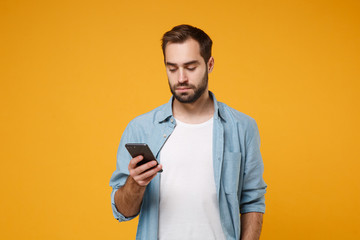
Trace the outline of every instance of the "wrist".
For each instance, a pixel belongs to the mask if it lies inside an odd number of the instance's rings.
[[[142,186],[137,183],[132,176],[129,176],[127,181],[128,181],[129,186],[132,190],[134,193],[143,194],[146,188],[146,186]]]

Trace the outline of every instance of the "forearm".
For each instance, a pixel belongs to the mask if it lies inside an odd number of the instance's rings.
[[[116,207],[119,212],[126,217],[131,217],[137,215],[140,210],[141,205],[146,186],[139,186],[134,180],[131,176],[129,176],[125,184],[120,188],[116,191],[114,198]]]
[[[263,219],[263,213],[255,212],[250,212],[241,215],[241,240],[258,240],[260,237]]]

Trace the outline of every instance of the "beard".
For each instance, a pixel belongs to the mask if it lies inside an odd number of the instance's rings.
[[[208,74],[207,70],[198,86],[186,83],[171,85],[169,81],[169,85],[171,92],[175,98],[177,100],[182,103],[193,103],[198,100],[201,95],[206,91],[208,84]],[[186,87],[191,89],[195,92],[191,93],[181,93],[177,94],[175,90],[179,87]]]

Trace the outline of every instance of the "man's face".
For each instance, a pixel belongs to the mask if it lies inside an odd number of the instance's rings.
[[[182,103],[193,103],[208,90],[208,66],[200,54],[200,47],[197,41],[189,39],[182,43],[167,43],[165,51],[165,60],[166,68],[170,89],[176,100]],[[211,58],[209,62],[214,60]],[[211,65],[210,72],[212,69]]]

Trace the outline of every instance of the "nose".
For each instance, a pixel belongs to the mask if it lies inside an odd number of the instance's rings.
[[[179,71],[178,82],[181,83],[187,82],[188,80],[187,76],[184,70],[185,69],[180,68]]]

